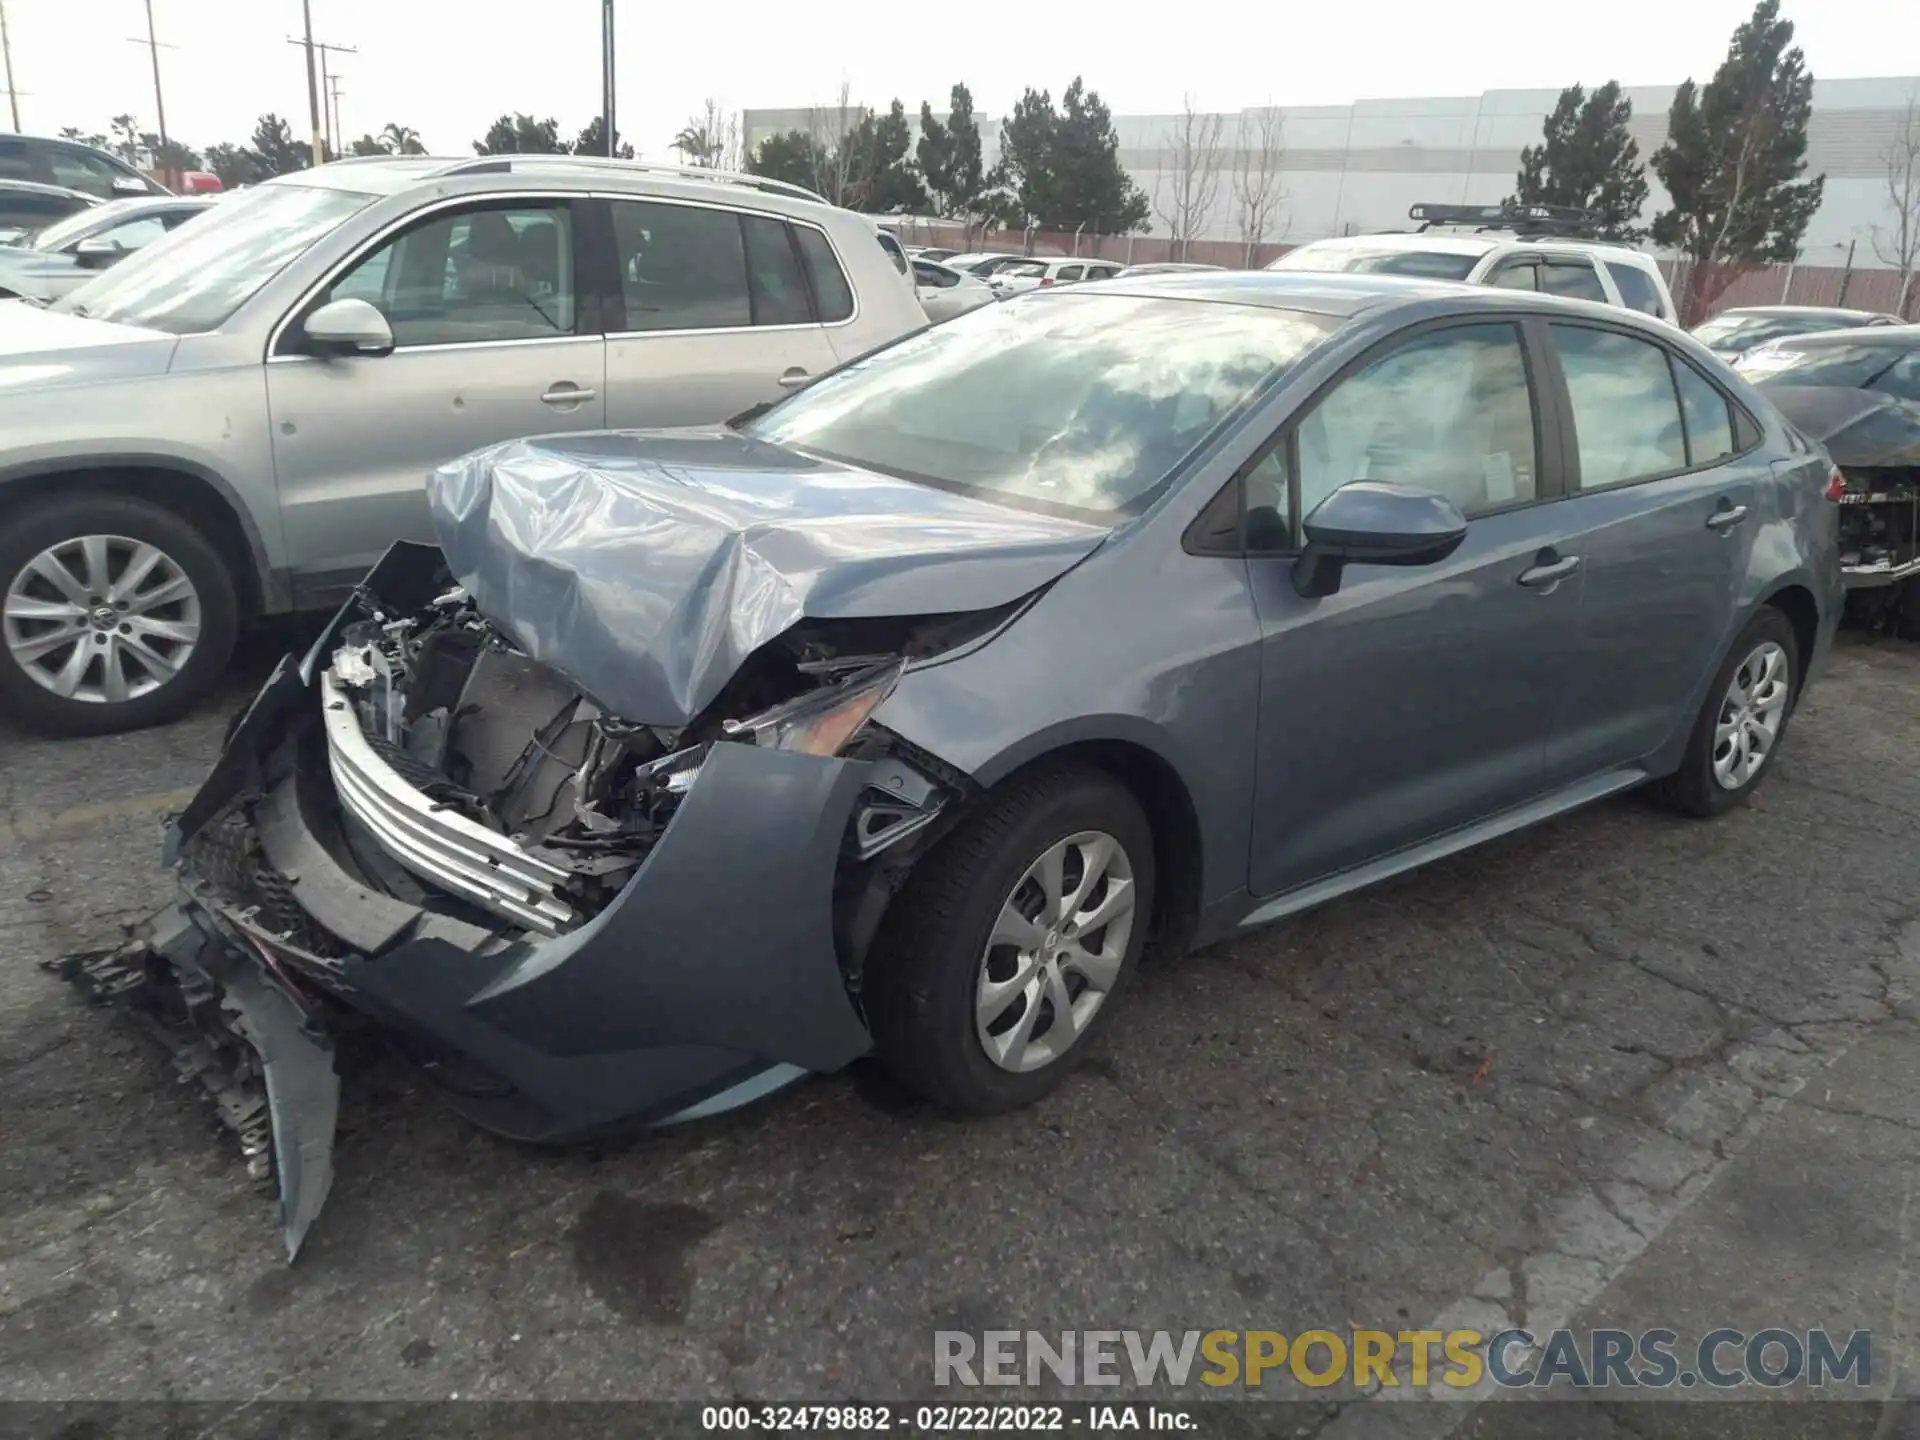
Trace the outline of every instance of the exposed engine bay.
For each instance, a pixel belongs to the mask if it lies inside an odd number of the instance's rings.
[[[934,822],[956,791],[934,763],[913,764],[867,722],[910,662],[991,629],[996,615],[804,624],[757,653],[706,711],[681,729],[634,724],[610,714],[562,675],[522,654],[454,587],[417,615],[391,614],[370,594],[358,602],[363,615],[338,628],[331,659],[319,679],[330,760],[349,846],[359,866],[387,892],[418,904],[439,890],[538,933],[560,933],[597,913],[625,886],[670,824],[715,744],[745,744],[879,761],[845,840],[851,858],[868,860]],[[394,785],[394,778],[428,803],[424,808]]]

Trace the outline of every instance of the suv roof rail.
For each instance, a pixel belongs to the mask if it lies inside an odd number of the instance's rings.
[[[823,204],[829,203],[824,196],[799,185],[751,173],[602,156],[557,154],[512,154],[488,156],[457,162],[441,173],[448,176],[511,172],[516,162],[633,172],[735,185]]]
[[[1517,205],[1504,203],[1482,206],[1416,203],[1408,211],[1409,219],[1417,221],[1422,232],[1436,225],[1470,225],[1479,230],[1503,230],[1525,235],[1562,235],[1579,238],[1596,238],[1603,217],[1576,207],[1544,204]]]

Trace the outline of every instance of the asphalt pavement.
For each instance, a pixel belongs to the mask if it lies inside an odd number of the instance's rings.
[[[141,1031],[81,1003],[33,962],[100,942],[168,897],[158,826],[205,774],[224,723],[290,636],[253,640],[221,702],[173,728],[89,741],[0,734],[0,1399],[177,1399],[240,1407],[287,1399],[931,1399],[934,1330],[1618,1327],[1872,1329],[1875,1398],[1920,1394],[1920,894],[1920,647],[1853,640],[1800,709],[1772,776],[1750,806],[1711,823],[1683,820],[1628,795],[1197,955],[1149,965],[1096,1055],[1047,1103],[998,1120],[957,1121],[925,1108],[867,1066],[805,1083],[746,1114],[593,1149],[544,1152],[491,1139],[444,1111],[398,1061],[373,1061],[348,1076],[334,1193],[297,1264],[285,1263],[269,1209],[203,1106]],[[1343,1387],[1273,1410],[1282,1434],[1519,1435],[1544,1406],[1397,1403]],[[1527,1434],[1701,1435],[1712,1407],[1635,1402]],[[1847,1410],[1863,1436],[1906,1434],[1897,1408]]]

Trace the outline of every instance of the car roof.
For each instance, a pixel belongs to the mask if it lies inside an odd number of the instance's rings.
[[[1465,232],[1442,230],[1392,231],[1358,235],[1329,237],[1308,242],[1298,249],[1374,251],[1412,251],[1480,256],[1507,245],[1519,245],[1548,254],[1557,250],[1582,253],[1605,252],[1609,259],[1634,259],[1647,268],[1655,264],[1652,257],[1619,243],[1561,236],[1531,235],[1495,230]]]
[[[837,209],[816,192],[786,182],[741,172],[594,156],[510,154],[460,157],[345,157],[322,166],[267,179],[261,185],[304,185],[381,196],[399,195],[412,189],[468,179],[513,188],[535,188],[562,178],[579,185],[696,199],[712,199],[717,186],[827,209]]]
[[[1421,307],[1439,315],[1456,314],[1534,312],[1546,317],[1579,315],[1608,321],[1612,325],[1637,329],[1670,342],[1679,332],[1659,319],[1624,307],[1532,292],[1415,277],[1328,271],[1260,271],[1166,273],[1116,277],[1097,286],[1098,295],[1160,296],[1292,310],[1339,319]]]
[[[1920,344],[1920,323],[1912,324],[1844,328],[1786,337],[1772,343],[1776,346],[1787,349],[1804,349],[1846,345],[1861,345],[1896,348]]]
[[[20,193],[81,199],[91,204],[97,203],[97,197],[66,187],[39,182],[9,178],[0,178],[0,189]]]

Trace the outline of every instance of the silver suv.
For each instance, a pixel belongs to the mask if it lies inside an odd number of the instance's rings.
[[[193,705],[221,675],[239,626],[253,616],[336,604],[395,538],[431,539],[423,478],[440,461],[524,434],[719,423],[921,325],[926,318],[865,220],[798,188],[750,176],[577,157],[348,160],[251,188],[49,307],[0,302],[0,713],[60,733],[108,731],[164,722]]]

